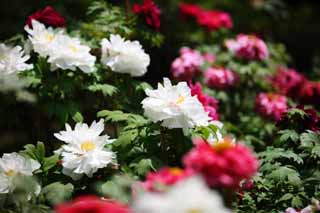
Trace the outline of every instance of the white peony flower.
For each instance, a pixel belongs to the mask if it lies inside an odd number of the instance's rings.
[[[51,65],[51,70],[55,70],[59,68],[65,70],[69,69],[75,71],[77,67],[84,72],[89,73],[95,71],[95,65],[96,57],[90,54],[90,49],[88,46],[82,45],[78,38],[72,38],[66,35],[57,35],[55,42],[55,47],[50,54],[48,61]]]
[[[112,71],[120,73],[127,73],[133,76],[141,76],[145,74],[147,70],[147,68],[150,63],[150,59],[149,55],[145,53],[142,47],[138,41],[127,41],[122,38],[118,35],[111,35],[109,40],[103,39],[101,43],[102,47],[102,54],[101,61],[103,65],[110,67]]]
[[[27,26],[25,28],[29,35],[29,38],[32,44],[34,51],[38,53],[41,57],[48,57],[48,61],[51,65],[51,69],[55,70],[59,68],[64,70],[69,69],[75,71],[77,67],[83,71],[87,73],[95,71],[95,63],[96,57],[90,54],[90,49],[87,45],[82,45],[78,38],[73,38],[69,36],[62,30],[53,30],[51,27],[47,28],[41,23],[37,21],[33,20],[32,23],[32,29]]]
[[[191,128],[195,126],[208,126],[210,118],[200,102],[197,97],[191,95],[191,91],[186,82],[181,82],[174,86],[173,86],[168,78],[164,78],[164,85],[158,84],[158,89],[154,90],[148,89],[145,91],[148,97],[143,100],[142,103],[144,110],[144,114],[154,122],[162,121],[162,126],[170,128]]]
[[[220,196],[216,193],[210,190],[203,181],[200,177],[195,176],[187,179],[181,182],[174,186],[167,192],[163,194],[154,192],[147,192],[139,196],[135,202],[134,201],[133,208],[135,213],[166,213],[170,212],[175,213],[231,213],[231,211],[224,207],[223,202]]]
[[[33,68],[33,65],[28,64],[24,63],[31,57],[29,55],[25,55],[24,52],[20,46],[12,47],[7,46],[1,42],[0,47],[0,74],[11,74],[16,73],[22,71],[29,70]]]
[[[59,153],[62,157],[63,173],[75,179],[79,179],[84,174],[90,177],[99,169],[107,166],[113,162],[115,158],[115,153],[105,148],[105,145],[114,142],[106,135],[100,136],[104,129],[104,123],[102,119],[97,123],[93,122],[90,127],[87,124],[77,123],[73,131],[70,125],[66,124],[66,131],[60,131],[59,133],[55,133],[54,136],[58,139],[67,143],[55,152]]]
[[[40,164],[36,161],[32,159],[26,158],[16,153],[11,153],[7,154],[3,154],[2,158],[0,160],[0,193],[8,193],[14,189],[14,185],[12,183],[13,178],[17,175],[19,175],[32,176],[34,171],[40,168]]]
[[[28,24],[24,27],[25,31],[30,35],[28,37],[31,42],[33,48],[35,52],[39,54],[42,57],[46,57],[52,54],[53,51],[56,47],[56,43],[55,43],[57,35],[61,35],[64,33],[63,30],[54,30],[52,27],[46,28],[45,25],[35,20],[32,20],[32,28],[29,28]]]

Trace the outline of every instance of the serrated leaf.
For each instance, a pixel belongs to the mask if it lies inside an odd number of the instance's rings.
[[[294,142],[297,142],[299,140],[299,136],[297,132],[295,130],[291,130],[287,129],[288,130],[283,130],[278,132],[281,134],[280,139],[280,141],[285,142],[289,139],[290,139]]]
[[[88,88],[89,91],[96,92],[103,92],[101,93],[105,96],[111,96],[118,92],[118,89],[116,87],[109,84],[93,84],[95,85],[90,85]]]
[[[55,182],[43,188],[41,194],[45,196],[46,199],[50,204],[54,205],[65,201],[70,198],[71,198],[73,191],[73,185],[69,183],[67,184],[63,184],[59,182]]]

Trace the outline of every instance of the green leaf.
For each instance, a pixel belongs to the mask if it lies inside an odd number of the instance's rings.
[[[37,142],[37,144],[36,146],[32,144],[28,144],[24,146],[25,150],[24,149],[21,153],[28,156],[33,159],[39,161],[41,163],[43,162],[45,155],[45,148],[43,142]]]
[[[320,158],[320,144],[318,145],[317,145],[313,148],[311,152],[312,156],[316,158]]]
[[[73,191],[74,188],[72,184],[68,183],[69,184],[63,184],[59,182],[55,182],[51,184],[44,187],[41,193],[41,194],[45,196],[46,200],[52,205],[54,205],[65,201],[70,198],[71,198]]]
[[[105,96],[111,96],[118,92],[118,89],[116,87],[109,84],[93,84],[95,85],[90,85],[88,88],[89,91],[96,92],[103,92],[101,93]]]
[[[273,171],[268,175],[267,176],[268,178],[275,179],[273,180],[279,183],[280,182],[284,183],[282,182],[288,181],[290,184],[295,185],[300,185],[301,183],[300,175],[299,174],[296,170],[289,168],[285,166],[281,166]]]
[[[299,140],[299,136],[297,132],[295,130],[291,130],[287,129],[288,130],[282,130],[278,132],[281,134],[280,141],[285,142],[289,140],[287,139],[291,139],[293,142],[297,142]]]
[[[80,112],[76,112],[76,114],[75,112],[73,116],[72,114],[72,118],[75,122],[79,123],[80,122],[81,124],[84,120],[84,119],[81,113]]]
[[[279,203],[283,201],[285,201],[289,200],[293,198],[293,194],[289,193],[284,194],[279,200],[275,201],[278,203]]]
[[[306,132],[301,134],[300,138],[301,142],[301,146],[304,147],[312,147],[316,144],[320,144],[320,135],[314,132],[309,130],[309,131]]]
[[[55,166],[56,166],[59,159],[59,156],[57,155],[52,155],[54,156],[44,158],[44,161],[42,167],[43,171],[46,172]]]

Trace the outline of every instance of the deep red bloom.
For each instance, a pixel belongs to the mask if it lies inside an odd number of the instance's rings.
[[[179,168],[171,168],[165,167],[156,172],[149,172],[146,177],[146,181],[142,182],[142,187],[147,190],[150,191],[159,191],[159,187],[164,186],[169,186],[173,185],[182,180],[192,175],[194,173],[190,170],[183,170]],[[158,190],[157,188],[158,185]]]
[[[225,12],[216,10],[212,10],[208,11],[201,11],[197,16],[197,22],[199,25],[204,27],[211,31],[217,30],[223,28],[229,29],[233,27],[233,23],[231,18],[229,14]]]
[[[277,72],[270,80],[271,83],[281,94],[292,97],[297,97],[297,93],[298,94],[300,89],[303,85],[306,80],[303,74],[300,73],[293,69],[287,69],[283,67],[278,67]]]
[[[301,85],[299,93],[299,96],[302,102],[308,104],[316,104],[314,105],[320,104],[320,82],[314,82],[306,80],[305,80],[303,84]]]
[[[307,116],[303,121],[299,122],[304,129],[315,131],[319,131],[320,129],[320,117],[315,109],[311,108],[305,108],[305,106],[301,105],[296,108],[298,108],[304,111],[307,115]]]
[[[27,25],[30,27],[32,27],[32,20],[36,20],[48,26],[57,27],[64,27],[65,25],[65,20],[53,7],[49,6],[48,6],[43,9],[37,11],[28,17],[26,24]]]
[[[210,67],[212,68],[208,68],[204,73],[204,81],[207,86],[211,88],[218,89],[226,89],[234,86],[238,83],[239,79],[239,75],[231,70],[219,67]]]
[[[181,14],[183,18],[192,17],[197,17],[199,13],[203,12],[203,10],[200,6],[195,4],[194,4],[183,3],[179,4],[179,9]]]
[[[204,107],[205,111],[209,113],[209,115],[212,119],[213,120],[218,120],[219,118],[218,111],[217,113],[218,106],[218,102],[215,98],[203,93],[201,84],[197,82],[195,85],[194,83],[194,85],[190,83],[189,86],[191,90],[191,95],[194,96],[196,95],[198,99],[202,104]]]
[[[262,116],[266,118],[270,118],[276,121],[280,121],[284,113],[288,111],[287,99],[286,97],[278,94],[268,93],[261,93],[256,96],[256,109],[260,114]]]
[[[109,213],[127,213],[131,212],[128,207],[115,201],[111,201],[103,200],[95,196],[83,196],[76,199],[71,202],[62,204],[56,206],[55,211],[57,213]]]
[[[257,171],[258,167],[258,161],[256,158],[248,148],[240,143],[234,144],[227,139],[222,140],[224,141],[217,142],[212,145],[202,139],[197,139],[195,142],[196,146],[188,153],[184,157],[183,162],[186,168],[192,169],[195,173],[199,173],[203,175],[209,185],[215,187],[219,187],[238,188],[242,180],[251,178]]]
[[[142,4],[134,4],[132,9],[135,14],[143,15],[147,24],[157,30],[159,30],[161,22],[160,21],[160,14],[161,12],[159,8],[154,2],[153,0],[144,0]]]

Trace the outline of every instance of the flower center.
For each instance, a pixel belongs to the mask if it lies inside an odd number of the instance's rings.
[[[171,174],[177,176],[181,175],[183,170],[177,167],[172,167],[174,168],[170,168],[169,170]]]
[[[73,53],[74,51],[74,53],[78,51],[77,47],[73,45],[69,45],[68,47],[70,48]]]
[[[181,95],[178,96],[180,97],[176,100],[176,104],[178,104],[178,105],[183,103],[185,101],[185,97]]]
[[[14,170],[11,169],[5,172],[5,174],[6,176],[11,177],[14,175]]]
[[[45,37],[47,41],[52,42],[54,38],[54,36],[48,33],[46,33]]]
[[[202,213],[203,211],[199,209],[189,209],[185,212],[188,213]]]
[[[235,146],[235,143],[231,140],[233,139],[228,138],[224,138],[224,139],[213,144],[212,143],[212,148],[217,152],[223,152],[223,151],[231,148]]]
[[[82,143],[80,147],[81,147],[81,150],[88,152],[94,149],[95,149],[96,146],[93,142],[89,141],[84,141],[86,142]]]

